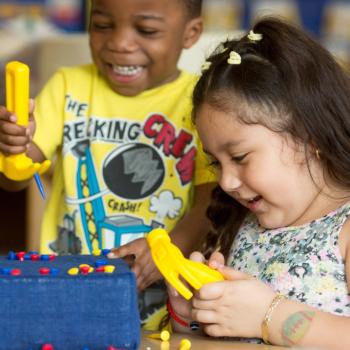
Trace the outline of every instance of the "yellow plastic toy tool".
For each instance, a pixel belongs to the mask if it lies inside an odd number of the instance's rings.
[[[24,126],[28,125],[29,107],[29,67],[21,62],[13,61],[6,64],[6,101],[7,109],[15,114],[18,119],[17,124]],[[6,156],[0,153],[0,171],[8,178],[12,180],[19,181],[26,180],[33,177],[37,173],[42,174],[48,169],[51,163],[48,159],[41,164],[33,162],[31,158],[27,157],[25,153],[14,155]]]
[[[188,300],[194,295],[184,284],[179,278],[179,275],[192,286],[196,290],[200,289],[205,284],[224,280],[222,274],[206,265],[202,263],[196,262],[185,258],[180,250],[172,243],[168,234],[164,229],[158,228],[151,231],[146,237],[148,243],[150,247],[152,257],[157,267],[164,277],[182,296]]]

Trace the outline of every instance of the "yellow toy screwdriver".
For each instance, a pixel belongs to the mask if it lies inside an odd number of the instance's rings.
[[[17,61],[13,61],[6,64],[6,101],[7,109],[18,117],[17,124],[24,126],[28,126],[29,108],[29,67],[23,63]],[[38,187],[42,197],[45,198],[45,194],[39,175],[45,172],[50,166],[51,162],[47,159],[42,163],[35,163],[23,153],[15,155],[6,156],[0,153],[0,171],[8,178],[15,181],[21,181],[26,180],[34,176]]]
[[[146,237],[148,243],[150,247],[153,260],[157,267],[164,277],[182,296],[188,300],[194,295],[184,284],[179,278],[179,275],[192,286],[196,290],[200,289],[205,284],[224,280],[224,279],[221,273],[202,263],[189,260],[185,258],[179,248],[172,243],[168,234],[164,229],[158,228],[151,231]]]

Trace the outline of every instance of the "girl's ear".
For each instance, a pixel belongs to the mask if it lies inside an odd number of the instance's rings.
[[[203,31],[203,19],[200,17],[195,17],[187,22],[184,34],[183,48],[187,49],[189,48],[197,42],[199,38]]]

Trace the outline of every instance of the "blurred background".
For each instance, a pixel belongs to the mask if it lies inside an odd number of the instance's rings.
[[[88,0],[0,0],[0,104],[4,104],[4,67],[9,60],[21,60],[31,67],[31,96],[35,96],[54,69],[59,65],[81,63],[90,60],[86,32],[88,20]],[[221,36],[227,33],[234,33],[249,28],[255,18],[264,15],[275,14],[302,26],[334,54],[346,67],[350,67],[350,0],[203,0],[203,15],[205,23],[205,32]],[[36,188],[16,193],[8,193],[0,190],[1,209],[0,214],[0,252],[5,252],[10,249],[17,250],[35,248],[36,242],[32,237],[34,233],[38,234],[40,223],[40,215],[33,215],[33,210],[44,205],[37,197]]]
[[[350,61],[350,25],[350,0],[203,0],[203,13],[205,21],[205,27],[207,31],[223,31],[237,29],[247,29],[257,16],[264,14],[277,14],[300,24],[310,32],[320,39],[324,44],[346,60]],[[82,32],[86,30],[88,15],[88,0],[0,0],[0,29],[5,30],[13,35],[39,37],[51,35],[58,32],[73,33]]]

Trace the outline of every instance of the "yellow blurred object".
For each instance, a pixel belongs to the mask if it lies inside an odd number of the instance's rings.
[[[17,124],[24,126],[28,126],[29,106],[29,67],[21,62],[13,61],[6,64],[6,99],[7,109],[16,115],[18,119]],[[32,178],[36,173],[43,174],[50,166],[51,162],[47,159],[42,163],[35,163],[23,153],[15,155],[6,156],[0,153],[0,171],[8,178],[15,181],[22,181]]]
[[[162,330],[161,332],[155,332],[147,334],[147,337],[153,339],[158,339],[164,341],[169,341],[170,337],[170,332],[166,330]]]
[[[172,244],[168,234],[164,229],[158,228],[151,231],[146,237],[148,243],[150,247],[153,260],[161,273],[164,277],[182,296],[188,300],[194,295],[184,284],[180,279],[179,275],[195,289],[198,290],[205,284],[224,280],[223,276],[217,271],[202,263],[196,262],[185,258],[179,248]]]
[[[190,349],[192,344],[191,343],[189,339],[185,338],[184,338],[180,341],[179,350],[188,350]]]

